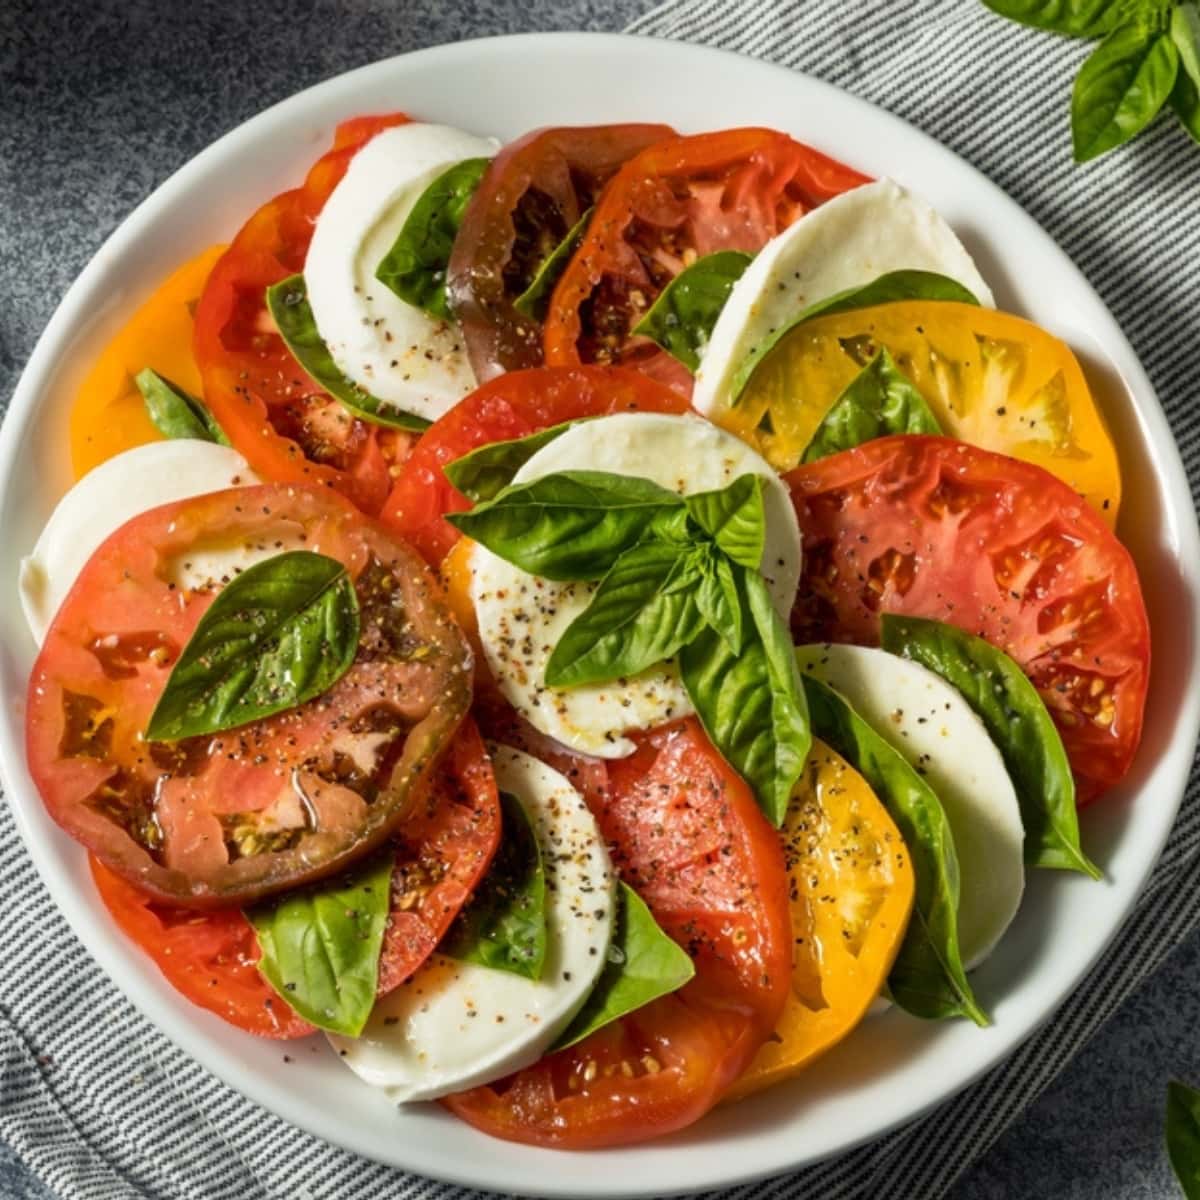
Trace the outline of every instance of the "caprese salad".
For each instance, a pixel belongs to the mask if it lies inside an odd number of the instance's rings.
[[[687,1126],[717,1104],[789,1078],[846,1036],[881,998],[922,1020],[990,1019],[970,974],[1006,934],[1031,868],[1102,875],[1081,844],[1076,807],[1121,784],[1140,739],[1151,647],[1137,571],[1113,531],[1122,490],[1115,446],[1074,354],[1053,335],[995,307],[988,284],[949,225],[920,197],[765,128],[684,135],[655,124],[541,129],[511,143],[397,115],[348,120],[300,185],[266,202],[232,239],[185,264],[137,312],[94,364],[70,415],[76,477],[22,567],[20,594],[39,651],[28,690],[27,763],[50,815],[87,849],[98,900],[186,999],[249,1033],[282,1040],[323,1034],[348,1068],[401,1104],[433,1101],[490,1135],[565,1149],[632,1143]]]

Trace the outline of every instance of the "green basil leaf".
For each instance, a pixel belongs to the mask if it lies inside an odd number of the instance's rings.
[[[545,683],[552,688],[607,682],[639,673],[674,656],[682,646],[693,639],[705,623],[694,597],[699,574],[693,553],[679,544],[651,541],[629,548],[612,566],[593,595],[586,609],[569,624],[554,648],[545,668]]]
[[[984,4],[994,12],[1011,20],[1037,28],[1075,37],[1088,38],[1103,36],[1141,9],[1146,7],[1146,0],[983,0]]]
[[[558,581],[600,580],[624,552],[636,544],[656,521],[671,513],[687,513],[682,498],[646,479],[592,471],[569,471],[546,476],[524,484],[512,485],[470,511],[446,516],[450,523],[500,557],[531,574]]]
[[[1168,1085],[1166,1112],[1166,1138],[1169,1160],[1186,1200],[1200,1200],[1200,1092],[1174,1079]]]
[[[1193,138],[1200,143],[1200,6],[1190,0],[1183,0],[1171,14],[1170,34],[1179,54],[1179,71],[1169,100],[1180,121]]]
[[[721,636],[731,654],[739,655],[745,644],[746,621],[732,563],[724,555],[713,553],[705,556],[695,596],[697,606],[707,625]]]
[[[803,456],[803,463],[809,463],[876,438],[894,434],[941,434],[941,428],[921,393],[900,370],[886,348],[882,348],[850,383],[823,418]]]
[[[1179,52],[1171,36],[1151,22],[1132,21],[1113,30],[1084,63],[1076,79],[1072,97],[1072,130],[1075,160],[1083,163],[1126,143],[1149,124],[1171,94],[1178,72]]]
[[[911,1014],[928,1019],[967,1016],[981,1026],[989,1022],[975,999],[964,969],[958,939],[959,870],[951,829],[939,799],[912,766],[878,734],[833,689],[806,674],[803,678],[814,734],[829,744],[863,775],[899,827],[913,863],[916,891],[912,916],[887,984],[894,1001]]]
[[[547,950],[546,881],[540,845],[528,815],[517,797],[502,791],[500,797],[502,812],[502,838],[481,885],[458,917],[439,949],[450,957],[537,980],[542,974]]]
[[[885,614],[881,618],[881,642],[885,650],[916,662],[937,674],[958,690],[982,721],[1003,758],[1018,797],[1025,831],[1025,859],[1028,865],[1077,871],[1098,879],[1102,874],[1081,851],[1074,780],[1061,738],[1040,695],[1018,665],[1009,656],[985,640],[939,621]]]
[[[295,274],[267,288],[266,295],[268,309],[287,348],[304,372],[321,388],[340,402],[352,413],[367,422],[410,431],[421,431],[429,426],[429,420],[400,411],[362,389],[338,368],[318,330],[307,296],[306,283],[303,274]]]
[[[145,736],[152,741],[173,740],[230,729],[297,706],[329,689],[351,667],[357,652],[360,628],[356,590],[343,564],[322,554],[295,550],[266,559],[237,575],[220,593],[201,618],[173,668],[150,719]]]
[[[454,242],[466,209],[490,163],[490,159],[481,157],[464,160],[449,168],[430,183],[415,203],[391,248],[377,267],[375,277],[403,301],[439,318],[449,319],[451,315],[446,292],[447,270]]]
[[[661,997],[679,989],[694,976],[695,970],[691,956],[658,926],[648,908],[632,888],[620,882],[616,924],[605,967],[584,1005],[552,1049],[557,1050],[577,1043],[595,1031]]]
[[[761,566],[765,539],[765,521],[761,476],[749,473],[737,478],[724,489],[689,495],[685,502],[689,514],[699,527],[713,539],[720,550],[735,562],[757,572]]]
[[[215,419],[202,402],[150,368],[144,368],[134,379],[143,399],[148,416],[158,431],[169,439],[190,438],[229,446],[230,442]]]
[[[698,368],[701,357],[731,290],[751,262],[752,256],[744,252],[729,250],[712,253],[698,259],[670,281],[632,331],[636,335],[648,337],[682,363],[694,374]]]
[[[295,892],[246,912],[262,949],[258,969],[280,996],[304,1019],[323,1029],[356,1038],[362,1031],[376,999],[379,960],[390,907],[390,881],[396,855],[391,849],[333,881]]]
[[[594,208],[588,208],[538,267],[526,290],[515,300],[513,306],[518,313],[536,321],[544,321],[554,288],[583,237]]]
[[[972,292],[956,280],[938,273],[914,269],[889,272],[864,285],[833,294],[811,304],[790,322],[782,326],[752,350],[738,367],[732,383],[732,399],[736,401],[759,364],[782,339],[798,325],[815,318],[882,304],[910,300],[923,300],[953,302],[978,306],[979,302]]]
[[[684,686],[710,739],[723,756],[750,785],[762,810],[776,828],[783,822],[794,787],[801,774],[811,746],[811,733],[804,693],[788,630],[775,610],[764,580],[757,572],[741,569],[737,581],[740,602],[749,613],[750,621],[741,652],[734,652],[722,634],[708,627],[679,652],[678,661]]]
[[[442,470],[455,488],[475,503],[493,499],[499,492],[512,483],[513,478],[523,465],[543,447],[580,422],[568,421],[521,438],[487,444],[448,464]]]

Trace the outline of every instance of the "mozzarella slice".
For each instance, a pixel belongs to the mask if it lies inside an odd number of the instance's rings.
[[[814,209],[766,244],[732,289],[703,354],[695,379],[693,403],[697,410],[710,417],[729,405],[735,373],[751,351],[811,304],[898,270],[924,270],[943,274],[966,286],[983,305],[993,306],[993,295],[951,227],[928,203],[888,179],[852,189]]]
[[[25,616],[35,640],[40,644],[53,618],[84,565],[101,543],[131,518],[160,505],[242,484],[257,484],[259,480],[239,453],[229,447],[188,438],[154,442],[124,452],[92,469],[59,502],[30,555],[21,561],[19,588]]]
[[[674,665],[655,668],[625,681],[559,690],[544,687],[544,668],[563,631],[588,606],[595,584],[553,582],[527,574],[478,545],[471,557],[471,592],[478,619],[480,637],[491,669],[508,700],[539,730],[581,752],[607,758],[628,756],[635,748],[626,731],[650,728],[694,712]],[[534,455],[513,478],[518,484],[567,470],[589,469],[643,477],[683,495],[722,488],[744,473],[759,474],[765,481],[766,538],[762,569],[778,611],[786,618],[792,605],[800,573],[801,538],[786,488],[766,461],[738,438],[696,417],[627,412],[585,422],[567,431]]]
[[[373,396],[403,412],[434,419],[476,387],[462,337],[455,323],[433,317],[403,301],[375,278],[375,271],[386,256],[420,195],[435,178],[463,159],[494,156],[498,144],[449,127],[416,122],[382,131],[354,156],[345,175],[329,197],[317,221],[304,268],[309,302],[319,331],[339,369]]]
[[[951,826],[960,868],[959,938],[962,957],[967,968],[977,966],[988,956],[1016,914],[1024,888],[1023,828],[1017,797],[1001,756],[978,717],[956,689],[920,665],[878,649],[844,645],[816,645],[797,649],[801,669],[835,688],[868,723],[921,773],[941,800]]]
[[[541,979],[535,980],[434,954],[412,978],[378,1002],[360,1038],[328,1037],[350,1069],[397,1101],[428,1100],[478,1085],[529,1066],[544,1054],[583,1005],[604,966],[614,924],[615,880],[602,836],[582,797],[562,775],[533,757],[503,745],[491,748],[498,787],[520,799],[541,846],[546,876],[547,953]]]

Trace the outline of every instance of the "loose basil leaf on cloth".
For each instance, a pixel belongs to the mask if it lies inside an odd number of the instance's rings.
[[[1076,79],[1072,97],[1072,130],[1075,160],[1083,163],[1126,143],[1148,125],[1172,93],[1179,66],[1179,51],[1170,34],[1151,20],[1134,19],[1114,29],[1084,63]]]
[[[718,548],[734,562],[755,571],[759,571],[764,550],[766,521],[762,496],[762,479],[757,475],[748,473],[737,478],[723,489],[694,494],[684,498],[688,513],[705,534],[712,538]]]
[[[740,654],[743,648],[747,623],[737,585],[733,564],[722,554],[706,553],[701,560],[700,577],[695,594],[696,603],[707,625],[721,635],[732,655]]]
[[[806,674],[803,678],[814,735],[825,741],[862,774],[898,825],[913,862],[916,887],[913,914],[888,980],[889,991],[897,1004],[915,1016],[933,1020],[965,1015],[983,1027],[989,1020],[977,1003],[965,973],[958,940],[959,869],[951,829],[939,799],[909,763],[878,734],[833,689]]]
[[[475,503],[492,499],[512,483],[513,478],[523,465],[541,449],[581,421],[577,420],[562,423],[523,437],[484,445],[445,466],[443,472],[455,488]]]
[[[583,1007],[551,1049],[558,1050],[575,1044],[597,1030],[661,997],[679,989],[695,975],[692,957],[658,926],[648,908],[635,891],[626,884],[619,883],[616,925],[606,964]]]
[[[727,250],[715,252],[698,259],[675,277],[661,293],[632,331],[636,335],[648,337],[682,363],[694,374],[699,366],[701,357],[731,290],[752,260],[752,255],[739,251]]]
[[[1022,670],[1009,656],[985,640],[938,621],[885,614],[881,618],[881,643],[884,649],[928,668],[957,689],[982,721],[1003,758],[1018,796],[1025,833],[1025,859],[1028,865],[1078,871],[1098,880],[1102,872],[1084,855],[1080,843],[1074,780],[1061,738],[1040,695]]]
[[[732,400],[736,402],[758,365],[782,339],[798,325],[814,318],[882,304],[908,300],[948,301],[978,306],[979,302],[972,292],[956,280],[935,272],[911,269],[887,273],[866,284],[831,295],[811,304],[790,321],[753,348],[736,370],[732,384]]]
[[[984,5],[1000,15],[1023,24],[1073,37],[1087,38],[1103,36],[1127,19],[1139,6],[1145,7],[1145,0],[983,0]]]
[[[153,741],[173,740],[230,729],[300,705],[329,689],[352,665],[359,645],[360,621],[356,591],[345,567],[335,559],[309,551],[291,551],[266,559],[235,576],[204,613],[174,666],[150,719],[145,737]]]
[[[446,275],[453,244],[467,207],[490,163],[489,158],[473,158],[459,162],[434,179],[416,201],[394,243],[376,269],[375,277],[403,301],[439,318],[449,319],[451,315],[446,292]]]
[[[282,899],[247,911],[262,952],[257,968],[290,1007],[315,1026],[356,1038],[362,1031],[376,999],[379,960],[390,907],[390,882],[396,854],[389,850],[331,882],[285,895]]]
[[[1167,1093],[1165,1134],[1169,1160],[1186,1200],[1200,1200],[1200,1092],[1178,1081],[1169,1081]]]
[[[143,398],[148,416],[158,431],[170,439],[188,438],[229,445],[228,439],[215,419],[202,402],[150,368],[145,368],[135,376],[135,382]]]
[[[669,513],[687,513],[682,498],[644,478],[592,471],[567,471],[509,487],[468,512],[447,515],[447,520],[463,533],[528,573],[559,581],[588,581],[601,579],[623,553],[641,540],[651,525]]]
[[[364,390],[346,376],[337,366],[317,327],[307,296],[306,283],[303,274],[296,274],[268,287],[265,293],[268,309],[289,351],[306,374],[324,390],[339,401],[353,414],[368,422],[409,431],[422,431],[430,425],[429,420],[399,411]]]
[[[528,287],[513,303],[514,308],[522,315],[536,321],[544,320],[554,288],[583,237],[595,207],[589,207],[546,258],[540,263]]]
[[[823,418],[803,456],[803,463],[809,463],[880,437],[896,434],[941,434],[941,428],[920,391],[900,370],[886,348],[882,348],[846,388]]]
[[[540,845],[529,818],[518,798],[501,790],[502,834],[496,854],[475,894],[457,918],[438,950],[450,957],[537,980],[542,976],[547,949],[546,880]]]
[[[1170,34],[1179,54],[1179,67],[1170,102],[1178,118],[1193,138],[1200,143],[1200,5],[1188,0],[1176,6],[1171,15]]]
[[[680,544],[651,541],[635,546],[620,556],[602,580],[585,610],[571,622],[557,643],[545,667],[545,683],[551,687],[569,687],[606,682],[637,674],[670,658],[697,635],[705,624],[695,597],[700,575],[696,552]]]

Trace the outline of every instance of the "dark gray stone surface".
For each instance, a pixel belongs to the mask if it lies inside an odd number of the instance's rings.
[[[652,5],[645,0],[492,0],[460,4],[427,0],[190,0],[0,0],[0,401],[7,402],[26,357],[63,291],[120,219],[162,180],[220,134],[277,100],[350,67],[399,52],[468,36],[555,29],[618,29]],[[952,1200],[1158,1200],[1177,1195],[1160,1145],[1165,1081],[1174,1074],[1200,1081],[1200,988],[1200,936],[1183,945],[1122,1009],[1049,1090],[956,1187]],[[0,1141],[0,1200],[41,1200],[48,1195]]]

